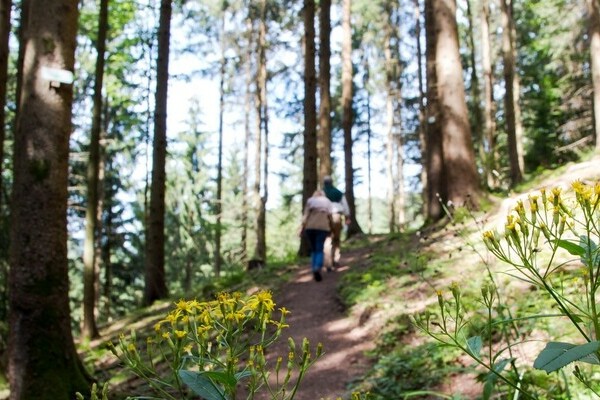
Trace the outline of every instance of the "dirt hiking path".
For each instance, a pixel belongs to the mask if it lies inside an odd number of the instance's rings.
[[[286,355],[288,351],[287,338],[292,337],[299,348],[304,337],[309,339],[313,355],[319,342],[323,344],[324,354],[312,367],[306,375],[294,400],[310,400],[346,398],[347,384],[354,378],[361,375],[369,365],[364,351],[373,347],[372,339],[366,326],[359,326],[358,318],[345,310],[338,298],[336,288],[340,277],[353,265],[359,262],[361,250],[344,251],[341,260],[342,266],[331,272],[322,271],[323,280],[319,283],[314,280],[308,264],[299,271],[291,281],[285,284],[273,297],[278,307],[284,307],[291,311],[287,318],[287,323],[291,326],[283,332],[281,340],[270,348],[268,357],[274,358],[278,355]]]

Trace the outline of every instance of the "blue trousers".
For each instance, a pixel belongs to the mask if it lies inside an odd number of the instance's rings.
[[[306,229],[305,233],[308,239],[311,249],[311,267],[313,272],[321,270],[323,266],[324,260],[324,244],[326,239],[329,234],[328,231],[312,229]]]

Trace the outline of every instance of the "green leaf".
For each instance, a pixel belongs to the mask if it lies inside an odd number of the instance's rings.
[[[467,345],[472,354],[478,357],[479,357],[482,347],[482,340],[480,336],[475,336],[468,339],[467,340]]]
[[[182,381],[196,394],[207,400],[228,400],[221,388],[218,387],[206,374],[192,371],[180,370],[179,375]]]
[[[548,373],[555,371],[575,361],[580,361],[593,364],[600,364],[599,360],[594,353],[600,348],[600,342],[594,341],[581,345],[577,345],[561,342],[549,342],[543,351],[539,354],[534,363],[534,368],[544,370]]]
[[[585,249],[581,246],[575,243],[565,240],[560,239],[555,241],[556,244],[560,247],[566,250],[571,254],[574,255],[581,256],[585,254]]]
[[[493,392],[494,387],[498,379],[498,374],[500,374],[512,359],[502,359],[494,365],[493,369],[496,373],[491,372],[487,374],[483,390],[482,400],[489,400]]]
[[[237,380],[235,376],[225,372],[219,371],[203,371],[198,373],[207,377],[212,380],[227,386],[234,389],[237,383]]]
[[[252,375],[252,372],[248,370],[245,370],[235,374],[235,378],[238,382],[239,381]]]

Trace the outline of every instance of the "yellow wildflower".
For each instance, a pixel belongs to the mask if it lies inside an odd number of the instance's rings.
[[[176,303],[175,303],[177,310],[179,310],[188,314],[193,313],[194,309],[190,303],[190,302],[187,301],[183,299],[181,299]]]
[[[532,213],[534,213],[538,211],[538,196],[534,195],[530,195],[529,198],[529,202]]]
[[[182,330],[175,330],[174,332],[176,337],[179,339],[182,339],[186,337],[187,333],[186,331]]]
[[[279,308],[280,313],[281,311],[282,316],[286,316],[292,312],[290,311],[284,307],[280,307],[282,308]]]
[[[180,315],[181,315],[181,310],[178,309],[172,312],[167,315],[165,320],[173,325],[175,325],[178,320]]]

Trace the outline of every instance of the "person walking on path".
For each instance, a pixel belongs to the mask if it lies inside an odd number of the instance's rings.
[[[322,280],[321,272],[324,262],[324,243],[331,230],[331,226],[333,205],[322,190],[316,190],[306,203],[302,219],[301,234],[305,234],[310,244],[311,252],[311,267],[314,278],[317,282]]]
[[[351,223],[349,207],[344,193],[342,192],[334,186],[331,176],[325,176],[323,180],[323,189],[327,198],[332,202],[333,208],[332,215],[331,238],[331,251],[330,255],[332,264],[335,268],[339,267],[339,263],[341,256],[341,236],[343,224],[348,225]],[[344,220],[342,223],[342,215]]]

